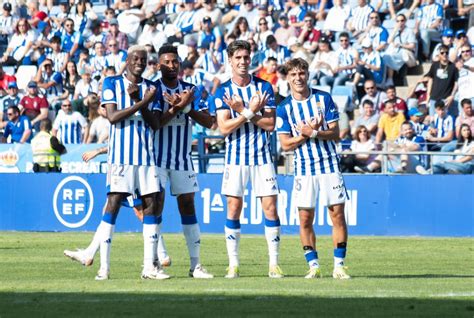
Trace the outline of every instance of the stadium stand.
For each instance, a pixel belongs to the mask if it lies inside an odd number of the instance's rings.
[[[468,1],[425,0],[408,4],[384,0],[373,7],[374,1],[296,1],[259,0],[249,1],[201,0],[150,1],[137,0],[127,1],[119,0],[36,1],[0,0],[0,63],[3,67],[0,77],[0,130],[5,127],[8,119],[4,116],[12,99],[8,81],[16,81],[19,99],[28,94],[28,85],[32,79],[48,85],[39,85],[40,92],[48,99],[48,117],[53,121],[61,110],[57,107],[65,100],[71,101],[73,109],[89,121],[82,136],[87,136],[91,122],[97,117],[97,103],[89,105],[85,101],[90,94],[99,94],[104,77],[122,73],[128,46],[138,43],[147,47],[150,62],[145,73],[150,80],[157,80],[160,75],[156,68],[157,49],[166,42],[176,45],[184,66],[189,64],[189,73],[182,76],[198,87],[203,103],[211,98],[218,85],[229,78],[229,67],[225,48],[234,39],[247,40],[252,44],[252,72],[263,76],[272,83],[278,102],[288,96],[288,84],[285,78],[284,63],[288,58],[301,57],[316,66],[311,87],[332,93],[341,114],[341,126],[348,132],[356,130],[355,123],[361,115],[361,99],[365,95],[364,82],[368,79],[375,79],[378,91],[385,91],[388,86],[395,84],[398,96],[420,115],[420,123],[424,128],[415,132],[423,138],[438,145],[441,151],[452,151],[457,148],[472,151],[474,146],[466,147],[457,146],[458,139],[448,142],[438,141],[433,135],[444,135],[439,129],[447,129],[434,114],[435,98],[443,98],[454,130],[465,122],[474,130],[472,111],[469,115],[462,109],[463,100],[474,102],[474,59],[472,53],[474,41],[474,6]],[[204,157],[206,171],[221,171],[222,157],[222,141],[214,137],[204,139],[205,147],[195,147],[195,155]],[[195,136],[220,136],[218,128],[206,131],[195,125]],[[349,32],[350,48],[356,49],[357,55],[342,47],[339,36]],[[38,69],[47,58],[53,62],[54,75]],[[355,136],[344,132],[341,143],[349,146]],[[275,58],[278,62],[276,70],[267,65],[267,58]],[[326,16],[331,17],[336,13],[345,18],[338,21],[326,20]],[[390,149],[383,138],[375,149]],[[447,52],[439,44],[446,35],[448,43]],[[320,50],[318,46],[329,44],[329,49]],[[58,51],[55,47],[56,36],[60,39]],[[415,40],[415,46],[409,45],[410,38]],[[339,81],[342,73],[348,77]]]

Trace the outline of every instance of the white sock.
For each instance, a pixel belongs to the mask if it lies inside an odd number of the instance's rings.
[[[200,263],[200,228],[198,223],[193,224],[182,224],[183,230],[190,258],[190,270],[194,270],[196,266]]]
[[[239,229],[234,229],[228,228],[226,225],[225,230],[226,244],[228,255],[229,261],[229,265],[230,267],[234,267],[239,265],[239,252],[240,236],[241,232],[239,227]]]
[[[320,267],[317,256],[318,255],[316,251],[312,250],[309,250],[305,252],[305,257],[310,268],[317,267],[315,268],[319,268]]]
[[[153,263],[156,258],[156,254],[159,228],[158,230],[158,224],[154,223],[144,223],[143,226],[144,250],[144,264],[143,262],[144,269],[149,269],[154,267]]]
[[[110,267],[110,255],[112,239],[115,225],[102,221],[98,228],[98,233],[100,233],[97,238],[100,238],[100,269],[102,270],[109,271]]]
[[[89,258],[93,259],[94,258],[96,253],[100,247],[101,238],[100,240],[102,229],[101,231],[102,223],[104,222],[101,222],[98,227],[95,233],[91,242],[88,247],[84,250],[85,255]]]
[[[343,267],[344,265],[344,258],[336,257],[334,257],[334,267]]]
[[[278,260],[280,241],[280,226],[276,226],[272,227],[265,226],[265,236],[267,241],[269,257],[269,264],[270,266],[274,266],[278,265]]]
[[[168,256],[166,247],[165,242],[162,235],[160,234],[158,238],[157,249],[157,255],[159,260],[162,260],[167,258]]]

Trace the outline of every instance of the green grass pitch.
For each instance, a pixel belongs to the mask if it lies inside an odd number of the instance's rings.
[[[201,251],[203,265],[217,277],[212,280],[197,280],[187,277],[189,264],[184,239],[181,234],[165,234],[165,240],[174,264],[166,271],[174,277],[167,281],[145,281],[140,279],[141,265],[143,254],[141,233],[119,233],[114,236],[111,260],[111,280],[99,282],[93,280],[99,264],[98,254],[93,266],[86,268],[64,257],[63,250],[87,246],[93,233],[40,233],[0,232],[0,317],[94,317],[99,316],[212,317],[407,317],[474,317],[474,240],[470,238],[422,238],[350,237],[347,261],[352,279],[348,281],[338,281],[331,278],[332,262],[331,238],[326,236],[318,238],[318,248],[324,277],[320,280],[305,280],[303,277],[307,269],[297,236],[283,236],[280,257],[281,267],[287,276],[279,281],[267,278],[267,258],[266,243],[263,236],[243,235],[241,243],[241,279],[224,280],[227,258],[223,235],[203,235]]]

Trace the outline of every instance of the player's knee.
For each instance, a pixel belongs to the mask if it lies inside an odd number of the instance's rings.
[[[122,195],[118,194],[109,194],[108,196],[107,203],[106,212],[116,213],[119,211],[121,204],[122,199]]]
[[[195,213],[194,197],[194,193],[191,193],[187,194],[183,194],[178,197],[178,201],[179,211],[181,215],[194,215]]]

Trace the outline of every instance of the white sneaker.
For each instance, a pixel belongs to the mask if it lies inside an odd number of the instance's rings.
[[[345,266],[341,267],[335,267],[333,271],[333,278],[338,279],[344,280],[345,279],[349,279],[351,278],[350,275],[348,275],[346,271],[347,269],[347,267]]]
[[[277,278],[277,279],[285,277],[284,276],[283,272],[280,267],[281,266],[275,265],[274,266],[270,266],[269,269],[268,276],[271,278]]]
[[[321,269],[318,267],[311,267],[307,273],[307,276],[306,274],[305,279],[317,279],[322,278],[322,276]]]
[[[227,269],[227,275],[226,273],[225,278],[231,279],[238,278],[239,276],[239,267],[237,266],[229,266]]]
[[[199,264],[195,267],[194,271],[190,270],[189,272],[189,276],[194,278],[201,279],[210,279],[215,277],[212,274],[208,273],[206,269],[200,264]]]
[[[152,268],[143,270],[141,276],[142,279],[151,279],[160,280],[169,279],[171,276],[165,273],[164,270],[158,267],[154,267]]]
[[[104,280],[108,280],[110,278],[109,275],[109,271],[104,269],[99,269],[99,270],[96,276],[95,275],[95,280],[100,281]]]
[[[88,258],[85,254],[84,250],[77,249],[76,251],[66,250],[63,251],[64,255],[74,261],[76,261],[83,265],[84,266],[91,266],[93,263],[93,258]]]
[[[422,166],[421,165],[417,165],[415,169],[417,173],[422,175],[426,175],[430,174],[431,171],[426,169]]]
[[[160,260],[160,265],[163,267],[170,267],[172,263],[171,259],[168,255],[167,257],[163,258],[163,260]]]

